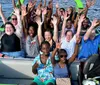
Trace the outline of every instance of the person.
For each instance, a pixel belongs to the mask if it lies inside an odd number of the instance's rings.
[[[56,46],[56,43],[54,42],[56,42],[58,38],[58,34],[57,23],[57,19],[54,15],[52,22],[54,26],[54,32],[53,33],[49,30],[46,30],[44,33],[44,38],[42,35],[42,28],[41,30],[42,23],[40,19],[38,18],[36,22],[37,22],[38,26],[38,34],[37,34],[39,39],[39,43],[40,45],[42,41],[48,41],[50,44],[50,51],[53,51]],[[52,34],[54,33],[54,35]]]
[[[71,57],[74,52],[76,41],[79,37],[79,32],[81,32],[77,30],[76,34],[74,35],[72,31],[73,30],[68,30],[65,32],[64,28],[65,30],[66,19],[67,21],[70,16],[69,17],[67,12],[65,12],[64,17],[64,21],[63,22],[61,35],[60,42],[62,43],[61,46],[62,49],[65,49],[68,54],[67,59],[71,58]]]
[[[90,56],[94,54],[98,54],[98,47],[100,43],[100,35],[97,35],[96,37],[95,29],[93,28],[97,28],[95,27],[99,25],[97,24],[99,24],[97,19],[94,19],[92,22],[91,26],[90,27],[82,38],[81,46],[80,51],[78,57],[79,60],[86,59]],[[80,28],[79,27],[79,29],[80,29]]]
[[[49,54],[50,49],[50,45],[47,41],[43,41],[41,44],[41,51],[44,52],[36,57],[35,58],[32,64],[32,71],[34,74],[38,74],[37,75],[34,79],[32,85],[55,85],[55,79],[53,75],[53,69],[51,61],[50,52]]]
[[[16,35],[15,33],[14,35],[15,30],[16,30],[12,23],[10,22],[6,22],[5,25],[5,34],[2,36],[1,41],[1,49],[0,50],[2,54],[13,57],[24,57],[24,53],[25,52],[21,51],[20,40]]]
[[[80,40],[77,40],[77,42],[75,46],[74,52],[71,58],[69,59],[66,58],[68,55],[66,51],[67,50],[61,49],[61,43],[57,43],[56,46],[55,50],[53,51],[51,60],[53,65],[54,71],[54,76],[56,79],[59,78],[68,78],[69,76],[69,79],[71,75],[69,69],[69,65],[74,61],[78,54],[79,44]],[[56,57],[57,56],[58,56],[58,60],[56,60],[55,55],[57,53]]]
[[[21,20],[20,11],[18,8],[14,8],[14,12],[11,17],[11,22],[15,27],[16,31],[15,32],[16,35],[21,39],[23,35],[22,24]],[[1,3],[0,6],[0,15],[2,19],[4,25],[6,22],[8,22],[8,21],[4,15],[3,13]]]
[[[26,39],[26,49],[27,57],[32,57],[30,58],[36,57],[39,53],[39,46],[37,34],[37,28],[38,28],[36,23],[33,23],[33,24],[29,26],[28,35]]]

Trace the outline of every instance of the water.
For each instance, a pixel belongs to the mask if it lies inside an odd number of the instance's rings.
[[[96,1],[95,5],[91,7],[88,11],[88,18],[89,16],[90,20],[94,20],[92,19],[96,18],[100,19],[100,3],[99,5],[100,1],[100,0],[96,0]],[[11,1],[13,0],[0,0],[1,5],[2,3],[2,8],[5,16],[8,17],[13,10],[12,3]],[[54,3],[53,4],[55,9],[55,6],[56,2],[60,3],[60,7],[62,7],[66,8],[70,6],[75,6],[75,4],[74,0],[53,0]],[[2,25],[2,21],[0,16],[0,27]],[[25,0],[25,4],[27,4],[28,0]],[[85,0],[82,0],[82,1],[84,4],[85,6]],[[41,0],[37,0],[38,2]],[[14,0],[16,1],[18,0]],[[50,0],[46,0],[48,1]]]

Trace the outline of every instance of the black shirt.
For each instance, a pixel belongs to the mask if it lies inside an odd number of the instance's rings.
[[[1,52],[14,52],[22,50],[20,48],[20,39],[15,35],[17,34],[8,35],[6,34],[5,33],[1,39]]]

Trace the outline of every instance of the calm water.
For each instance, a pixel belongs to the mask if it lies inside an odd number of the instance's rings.
[[[100,3],[99,5],[100,1],[100,0],[96,0],[96,4],[90,8],[88,12],[88,16],[91,20],[95,18],[96,18],[100,19]],[[13,0],[0,0],[1,5],[2,3],[2,8],[5,16],[8,17],[13,10],[11,1]],[[58,2],[60,3],[60,7],[62,7],[66,8],[70,6],[75,6],[75,4],[74,0],[53,0],[54,4],[53,2],[54,6],[55,9],[55,3]],[[2,23],[1,17],[0,18],[0,27]],[[25,0],[25,4],[27,4],[28,0]],[[85,6],[85,0],[82,0],[82,1],[84,4]],[[38,2],[41,0],[37,0]],[[18,0],[14,0],[16,1]],[[50,0],[46,0],[48,1]]]

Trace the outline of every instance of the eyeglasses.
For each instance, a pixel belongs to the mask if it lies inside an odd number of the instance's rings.
[[[67,55],[60,55],[60,59],[61,58],[65,57],[66,59]]]
[[[17,18],[12,18],[12,20],[17,20]]]

